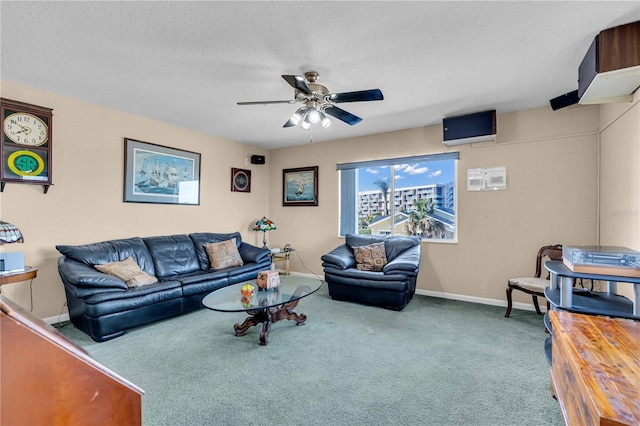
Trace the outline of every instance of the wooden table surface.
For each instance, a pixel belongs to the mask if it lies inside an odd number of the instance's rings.
[[[25,266],[25,271],[13,272],[4,274],[0,274],[0,285],[10,284],[24,281],[28,281],[36,278],[38,269],[30,266]]]
[[[553,385],[567,425],[640,425],[640,322],[628,320],[577,314],[564,311],[551,311],[549,315],[552,323],[552,351],[553,355],[552,376]]]

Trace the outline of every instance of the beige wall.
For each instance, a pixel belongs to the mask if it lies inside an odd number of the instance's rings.
[[[437,125],[358,138],[300,146],[272,151],[270,165],[270,216],[278,225],[278,230],[272,233],[272,242],[289,243],[298,250],[292,264],[293,270],[307,272],[307,268],[320,276],[322,272],[320,256],[343,242],[337,235],[338,203],[338,182],[337,163],[435,153],[456,149],[460,151],[458,178],[459,243],[455,244],[424,243],[421,270],[417,284],[419,289],[482,298],[503,300],[508,277],[533,274],[535,254],[541,245],[558,243],[583,245],[596,243],[597,202],[598,106],[576,106],[556,111],[548,107],[498,115],[498,142],[446,149],[442,144],[442,128]],[[319,165],[319,207],[282,207],[282,168]],[[465,182],[467,169],[506,166],[508,190],[493,192],[467,192]],[[529,296],[516,294],[515,302],[532,303]]]
[[[599,187],[600,193],[599,217],[600,219],[599,240],[601,245],[621,246],[640,251],[640,90],[631,103],[617,103],[600,106],[600,183]],[[620,284],[618,292],[632,298],[631,284]]]
[[[274,220],[279,228],[268,235],[271,247],[289,243],[297,250],[292,260],[293,271],[322,274],[320,256],[343,242],[338,236],[338,182],[337,163],[436,153],[451,150],[460,150],[458,177],[459,243],[423,243],[423,256],[418,289],[502,301],[508,277],[533,273],[533,259],[539,246],[550,243],[579,244],[617,244],[639,249],[638,208],[638,174],[639,164],[638,95],[632,104],[616,104],[608,106],[575,106],[555,111],[547,107],[498,115],[498,142],[446,149],[441,142],[441,125],[436,125],[332,142],[307,144],[268,152],[233,141],[203,134],[2,80],[0,96],[53,108],[54,185],[45,196],[40,186],[9,184],[0,196],[0,217],[19,226],[25,234],[25,244],[1,247],[5,251],[24,251],[27,263],[40,269],[33,286],[34,312],[42,318],[61,314],[66,297],[57,272],[55,244],[87,244],[107,239],[198,231],[231,232],[239,229],[247,241],[261,246],[262,234],[249,231],[249,226],[263,214]],[[201,206],[154,205],[122,202],[124,137],[202,153]],[[282,207],[282,169],[319,165],[319,207]],[[467,192],[465,182],[467,168],[507,166],[508,190],[492,192]],[[252,169],[252,190],[250,194],[230,192],[230,167]],[[29,307],[29,286],[24,283],[2,287],[4,292],[21,305]],[[245,165],[245,159],[252,154],[268,155],[266,166]],[[530,303],[528,296],[515,294],[515,302]],[[602,129],[600,150],[598,128]]]
[[[249,226],[263,215],[268,215],[269,189],[267,167],[245,164],[245,159],[252,154],[267,155],[265,151],[236,142],[198,133],[141,117],[16,84],[3,80],[0,93],[2,97],[53,108],[53,185],[47,194],[37,185],[7,184],[0,198],[0,218],[19,226],[25,237],[25,244],[2,245],[2,250],[25,252],[25,262],[38,268],[38,277],[33,283],[34,313],[42,318],[57,315],[63,311],[65,297],[56,262],[59,256],[55,244],[80,244],[134,236],[164,235],[191,232],[226,232],[241,231],[245,240],[252,243],[261,242],[262,234],[249,231]],[[201,153],[201,183],[200,206],[123,203],[124,137]],[[252,193],[230,192],[230,167],[252,169]],[[29,285],[22,283],[3,286],[3,292],[22,306],[29,307]]]

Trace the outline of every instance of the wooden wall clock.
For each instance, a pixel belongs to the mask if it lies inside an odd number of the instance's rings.
[[[0,157],[2,161],[0,168],[0,191],[3,191],[6,183],[19,183],[43,185],[46,194],[52,181],[52,109],[3,98],[0,98],[0,116],[2,120],[2,140],[0,144]]]

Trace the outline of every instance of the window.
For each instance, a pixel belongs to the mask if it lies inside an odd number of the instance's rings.
[[[337,168],[340,174],[340,236],[350,233],[382,235],[416,235],[427,241],[457,242],[457,217],[456,213],[457,169],[458,152],[353,163],[338,164]]]

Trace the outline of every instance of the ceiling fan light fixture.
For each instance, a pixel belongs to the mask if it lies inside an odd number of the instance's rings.
[[[320,122],[321,120],[320,112],[314,107],[312,107],[307,114],[307,118],[310,123],[315,123],[313,124]]]
[[[291,115],[290,120],[294,125],[298,125],[301,121],[307,109],[308,108],[302,107],[296,111],[296,112]]]
[[[320,122],[323,128],[326,128],[330,126],[331,124],[331,120],[321,111],[319,112],[320,118]]]
[[[297,75],[280,75],[294,90],[294,99],[286,100],[262,101],[237,102],[238,105],[256,105],[279,104],[283,103],[292,104],[298,103],[304,105],[292,114],[282,128],[298,126],[305,130],[310,130],[312,125],[320,123],[323,128],[329,127],[332,123],[325,113],[351,126],[360,122],[363,119],[340,108],[334,104],[355,102],[378,101],[385,99],[379,89],[374,89],[336,93],[332,93],[323,85],[317,83],[318,73],[314,71],[308,71],[303,76]]]
[[[294,125],[298,125],[300,122],[301,117],[299,114],[295,113],[293,114],[292,114],[290,118],[290,122]]]

